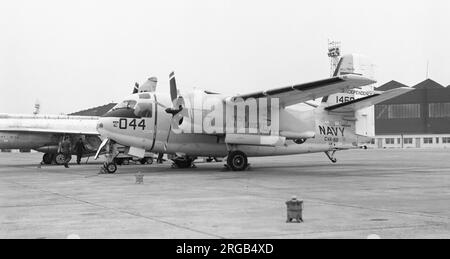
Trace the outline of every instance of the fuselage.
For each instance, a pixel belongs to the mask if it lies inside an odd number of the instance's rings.
[[[357,148],[361,138],[355,134],[355,123],[348,115],[336,114],[330,114],[320,107],[303,111],[282,107],[277,107],[277,112],[268,115],[266,107],[256,100],[256,108],[252,109],[254,105],[246,100],[242,107],[228,100],[226,96],[210,94],[200,90],[196,90],[182,94],[182,100],[177,100],[178,104],[173,104],[168,93],[140,93],[132,95],[99,120],[98,132],[103,136],[113,140],[119,144],[144,149],[152,152],[184,155],[189,156],[208,156],[225,157],[231,146],[244,152],[249,156],[270,156],[320,152],[344,149]],[[180,103],[183,107],[182,111],[174,116],[166,111],[166,107],[177,107]],[[279,124],[276,133],[269,130],[276,120]],[[138,116],[136,110],[145,110],[145,116]],[[220,123],[211,123],[211,115],[217,121],[219,117]],[[237,112],[243,107],[242,113]],[[265,101],[271,104],[271,99]],[[251,114],[256,114],[251,120]]]

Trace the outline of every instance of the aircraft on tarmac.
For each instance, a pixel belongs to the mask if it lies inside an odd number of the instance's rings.
[[[140,158],[147,151],[172,155],[174,164],[181,168],[191,167],[196,157],[227,157],[227,167],[235,171],[245,170],[248,166],[248,157],[261,156],[272,156],[324,152],[333,163],[337,161],[334,155],[336,151],[359,148],[371,141],[374,134],[374,122],[373,105],[413,90],[412,88],[404,87],[382,92],[373,90],[373,85],[376,81],[365,76],[364,63],[357,55],[346,55],[341,58],[333,77],[313,82],[251,93],[228,96],[198,89],[182,92],[177,88],[174,72],[169,77],[170,93],[143,90],[139,89],[99,119],[97,129],[104,139],[99,150],[107,146],[108,154],[104,166],[107,172],[114,173],[117,169],[114,159],[117,153],[115,146],[119,144],[129,147],[128,154]],[[289,106],[312,101],[323,96],[320,104],[309,104],[315,108],[303,111],[299,111]]]
[[[98,117],[77,116],[57,115],[22,115],[0,114],[0,149],[10,149],[33,150],[44,153],[42,160],[43,164],[64,164],[66,159],[64,155],[58,152],[59,148],[59,144],[66,135],[74,145],[80,138],[82,139],[86,150],[84,156],[91,156],[95,154],[101,142],[96,127],[98,121]],[[72,155],[76,154],[73,151]]]

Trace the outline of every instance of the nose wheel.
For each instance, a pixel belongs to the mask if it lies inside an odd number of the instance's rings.
[[[247,156],[246,154],[240,151],[232,151],[228,154],[227,163],[227,167],[234,171],[242,171],[248,168],[248,161]]]
[[[103,166],[107,173],[112,174],[116,172],[117,170],[117,165],[113,162],[108,162],[110,163],[105,163]]]
[[[112,141],[107,146],[106,160],[102,167],[101,172],[102,173],[106,173],[104,172],[111,174],[115,173],[117,170],[117,166],[116,159],[119,153],[117,149],[117,145]]]

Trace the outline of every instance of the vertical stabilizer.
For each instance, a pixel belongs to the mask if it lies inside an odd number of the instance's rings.
[[[344,55],[340,60],[333,75],[333,77],[349,75],[350,74],[363,76],[374,80],[374,65],[367,57],[360,55],[350,54],[348,55]],[[326,107],[349,102],[362,98],[370,96],[374,94],[374,85],[361,87],[348,90],[343,93],[339,93],[323,97],[321,107]],[[370,107],[353,112],[350,116],[355,118],[355,133],[359,135],[371,137],[375,135],[374,118],[374,106],[370,106]]]

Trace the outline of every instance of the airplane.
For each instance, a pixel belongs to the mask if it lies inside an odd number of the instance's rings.
[[[63,138],[68,136],[73,145],[81,138],[86,149],[84,156],[93,156],[96,152],[102,141],[99,134],[96,130],[98,117],[58,115],[40,115],[36,113],[33,115],[24,115],[0,114],[0,149],[9,149],[32,150],[44,153],[41,161],[45,164],[50,164],[55,163],[60,165],[65,163],[65,160],[71,160],[60,153],[58,153],[59,145]],[[73,151],[72,155],[76,154]]]
[[[0,150],[4,150],[19,149],[21,152],[33,150],[44,153],[42,159],[42,163],[47,165],[52,164],[62,165],[66,160],[70,161],[71,157],[67,158],[62,154],[58,152],[60,143],[65,137],[69,137],[73,148],[76,142],[81,138],[83,142],[85,149],[82,157],[89,157],[95,155],[102,141],[99,134],[96,129],[98,122],[98,116],[51,115],[44,115],[40,114],[40,103],[36,100],[35,109],[32,115],[20,114],[0,114]],[[133,158],[126,154],[126,147],[119,147],[120,155],[116,156],[115,163],[120,164],[127,164]],[[156,78],[150,77],[139,89],[151,92],[156,86]],[[147,152],[145,156],[138,160],[141,164],[153,163],[153,154]],[[70,155],[76,155],[74,149]]]
[[[334,163],[338,162],[334,155],[337,151],[360,148],[371,141],[374,136],[374,112],[373,105],[409,92],[413,88],[403,87],[383,92],[373,90],[373,85],[376,81],[365,76],[365,64],[358,55],[350,54],[340,58],[338,65],[332,77],[312,82],[245,94],[225,95],[205,90],[180,91],[177,87],[174,72],[169,75],[170,93],[154,91],[137,90],[100,118],[97,128],[103,139],[100,149],[107,146],[108,154],[103,168],[109,173],[115,173],[117,169],[113,159],[117,152],[115,146],[120,144],[129,147],[129,154],[141,158],[145,151],[169,154],[176,167],[183,168],[192,167],[196,157],[226,157],[226,167],[234,171],[243,171],[249,167],[248,157],[289,155],[322,152]],[[302,111],[291,107],[303,103],[308,104],[312,108]],[[318,105],[311,102],[319,98],[323,98]]]

